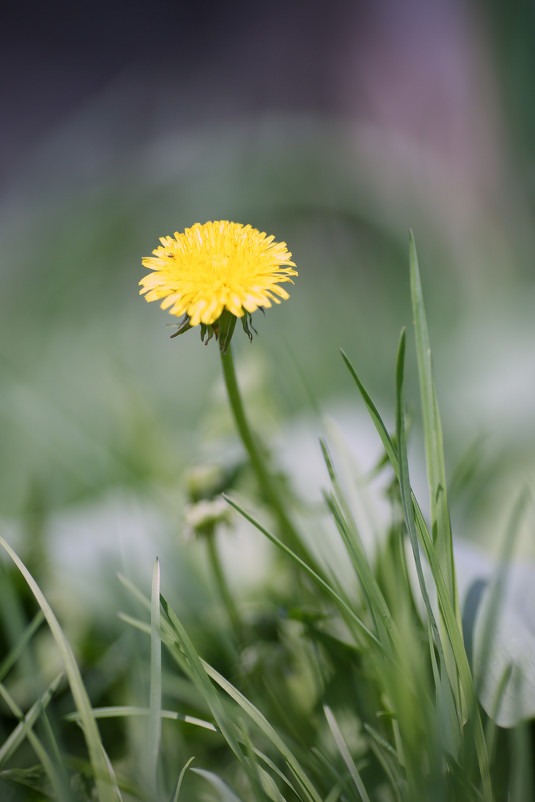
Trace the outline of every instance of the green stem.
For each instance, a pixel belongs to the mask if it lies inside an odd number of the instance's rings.
[[[216,542],[215,530],[206,535],[206,538],[209,562],[222,600],[225,607],[232,628],[238,640],[241,638],[241,622],[231,593],[228,586],[222,566]]]
[[[247,452],[253,469],[262,492],[269,503],[277,519],[284,541],[301,557],[310,560],[310,556],[305,549],[297,532],[286,512],[275,481],[268,469],[261,451],[253,435],[247,419],[237,381],[231,347],[230,343],[225,352],[221,351],[221,360],[224,379],[231,409],[240,437]]]

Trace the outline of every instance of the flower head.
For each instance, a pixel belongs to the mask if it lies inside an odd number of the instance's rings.
[[[242,318],[243,327],[249,335],[250,314],[259,308],[267,308],[290,296],[280,284],[292,281],[291,276],[298,275],[285,243],[276,243],[274,238],[247,225],[224,221],[215,221],[195,225],[181,233],[160,238],[161,245],[153,251],[153,256],[144,258],[142,264],[151,270],[140,282],[140,294],[144,294],[147,301],[162,300],[161,307],[176,316],[183,316],[177,334],[200,324],[202,336],[209,329],[209,340],[212,334],[219,335],[219,319]]]

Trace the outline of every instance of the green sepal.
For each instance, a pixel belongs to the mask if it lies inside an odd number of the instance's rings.
[[[216,326],[217,326],[217,322],[213,324],[214,325],[201,323],[200,325],[201,333],[201,340],[206,346],[215,335],[217,340],[218,333]],[[204,340],[206,336],[206,341]]]
[[[206,346],[214,336],[219,343],[219,346],[222,353],[226,353],[234,332],[237,317],[225,308],[220,317],[211,324],[200,323],[200,332],[201,340]],[[252,314],[244,310],[244,314],[241,319],[242,326],[250,341],[257,332],[252,323]],[[190,315],[185,314],[181,319],[178,325],[178,329],[170,336],[173,338],[187,331],[192,328]],[[259,308],[264,312],[263,308]]]
[[[219,339],[219,343],[220,351],[224,354],[226,353],[234,331],[237,319],[235,315],[225,309],[214,326],[216,337]],[[215,328],[217,324],[217,331]]]
[[[253,332],[258,335],[257,331],[252,324],[252,316],[250,312],[245,311],[244,315],[241,319],[242,326],[244,331],[247,335],[251,342],[253,338]],[[263,311],[264,311],[263,307],[259,307]]]
[[[186,313],[182,318],[178,324],[178,328],[171,336],[171,339],[187,331],[191,328],[190,319],[189,315]]]

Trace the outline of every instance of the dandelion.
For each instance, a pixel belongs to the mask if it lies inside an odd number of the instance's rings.
[[[208,334],[207,341],[213,336],[220,339],[221,350],[225,351],[232,335],[236,319],[240,318],[245,331],[251,339],[251,314],[259,308],[263,310],[288,298],[289,294],[281,284],[292,281],[297,272],[285,242],[275,242],[274,238],[247,225],[224,221],[216,221],[195,225],[181,233],[160,238],[161,245],[153,251],[153,256],[143,259],[143,265],[152,271],[140,281],[140,294],[144,294],[147,301],[161,300],[161,307],[177,317],[183,316],[175,336],[200,324],[202,340]]]
[[[239,390],[230,343],[237,320],[241,319],[244,330],[251,340],[251,315],[258,309],[264,310],[290,297],[283,285],[298,275],[286,245],[250,226],[226,221],[215,221],[194,225],[183,232],[160,238],[161,245],[153,251],[153,256],[142,259],[143,265],[151,270],[139,283],[147,301],[161,300],[161,307],[177,317],[183,316],[173,337],[199,325],[202,340],[218,339],[224,381],[236,426],[263,494],[271,505],[287,543],[302,557],[307,557],[295,528],[287,514],[278,481],[271,473],[266,463],[266,451],[251,430]],[[214,572],[233,621],[237,623],[215,550],[211,556]],[[207,539],[214,549],[213,536]],[[201,506],[200,511],[205,514],[207,509]]]

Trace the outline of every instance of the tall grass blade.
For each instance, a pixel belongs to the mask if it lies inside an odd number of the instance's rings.
[[[432,574],[437,593],[437,600],[445,631],[445,636],[448,640],[455,658],[458,675],[467,712],[471,716],[473,734],[486,800],[493,799],[490,783],[490,771],[486,746],[472,675],[466,653],[457,615],[443,574],[442,567],[424,518],[416,499],[411,490],[411,496],[416,529]],[[359,391],[382,442],[396,477],[400,481],[400,467],[396,449],[381,417],[375,405],[347,355],[341,350],[342,357]],[[436,644],[445,643],[442,634]]]
[[[326,500],[336,523],[351,562],[362,588],[363,593],[367,600],[370,611],[376,624],[378,637],[387,653],[391,651],[392,646],[398,642],[398,635],[396,627],[386,601],[372,570],[368,558],[352,515],[341,488],[328,451],[325,443],[321,441],[322,450],[333,488],[333,493],[326,496]]]
[[[223,494],[226,501],[271,542],[294,560],[314,581],[320,588],[326,592],[337,605],[343,615],[353,623],[361,632],[365,634],[366,638],[373,643],[374,647],[383,648],[382,644],[376,636],[364,623],[356,614],[345,599],[321,576],[283,542],[271,533],[229,496]]]
[[[232,698],[275,747],[284,759],[304,794],[304,798],[312,802],[320,802],[321,799],[307,774],[293,753],[262,713],[235,687],[211,666],[203,661],[203,665],[207,674]]]
[[[403,802],[401,791],[407,785],[404,777],[400,770],[399,757],[395,749],[373,728],[369,724],[364,724],[364,728],[370,737],[370,746],[377,759],[383,768],[384,772],[390,783],[395,799],[399,802]]]
[[[456,583],[450,518],[448,506],[442,430],[432,369],[431,352],[418,260],[414,238],[411,231],[410,240],[410,283],[422,413],[428,479],[430,495],[431,527],[433,541],[437,546],[439,561],[443,569],[446,583],[455,612],[461,625],[458,597]]]
[[[0,535],[0,546],[4,549],[21,573],[33,594],[46,619],[63,661],[75,703],[79,712],[83,731],[87,746],[99,802],[117,802],[120,797],[114,775],[109,763],[106,758],[99,731],[92,713],[91,705],[73,651],[53,611],[35,580],[22,561],[5,540]]]
[[[238,741],[244,742],[249,740],[243,731],[235,737],[233,732],[229,732],[230,719],[224,710],[215,687],[211,683],[209,677],[213,680],[230,696],[276,747],[285,760],[305,794],[304,798],[313,802],[320,802],[320,798],[314,788],[308,777],[291,751],[258,709],[230,683],[208,664],[199,657],[188,640],[179,644],[184,648],[186,659],[192,657],[195,664],[195,672],[203,675],[202,680],[203,689],[209,693],[205,698],[215,715],[221,730],[230,746],[240,759],[244,758],[238,747]],[[162,603],[174,629],[180,640],[185,633],[182,626],[163,598]],[[260,753],[254,749],[255,753],[270,766],[270,762]],[[280,777],[292,788],[291,783],[277,770]]]
[[[371,802],[365,788],[359,772],[352,758],[348,747],[331,708],[325,705],[324,708],[324,713],[332,735],[344,762],[350,774],[356,789],[360,797],[363,802]]]
[[[424,576],[416,527],[409,474],[405,420],[404,373],[406,334],[404,328],[401,333],[396,364],[396,437],[398,448],[399,474],[399,484],[405,523],[411,546],[419,584],[426,611],[430,641],[429,646],[436,686],[438,711],[448,728],[444,734],[447,746],[452,754],[457,755],[462,742],[462,723],[459,717],[459,712],[449,685],[445,655],[445,650],[451,649],[448,641],[444,647],[434,614]],[[440,666],[436,666],[434,651],[435,646],[439,653]],[[453,683],[458,687],[458,674],[454,665]]]
[[[154,565],[152,582],[151,603],[151,642],[150,677],[150,695],[148,729],[148,745],[150,782],[156,799],[157,797],[157,783],[158,763],[161,735],[161,701],[162,697],[161,674],[161,647],[160,594],[160,565],[157,557]]]
[[[237,733],[237,727],[223,704],[218,691],[211,681],[204,664],[179,620],[162,595],[160,599],[166,617],[162,621],[162,636],[171,653],[199,691],[204,699],[210,710],[218,728],[242,766],[253,788],[261,786],[256,765],[249,760],[243,749]]]

